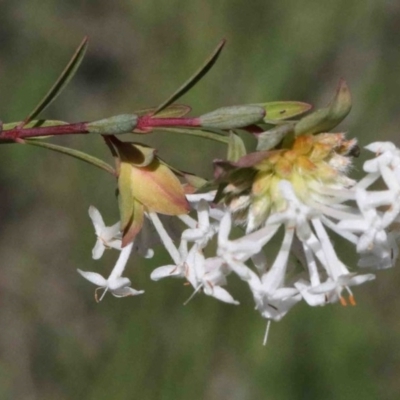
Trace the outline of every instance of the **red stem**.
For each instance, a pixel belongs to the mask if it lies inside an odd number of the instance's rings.
[[[75,124],[55,125],[57,126],[39,127],[28,128],[26,129],[17,127],[13,129],[1,132],[0,135],[0,141],[7,140],[11,140],[22,139],[31,137],[48,136],[58,135],[79,134],[85,134],[89,132],[86,129],[86,123],[73,123]]]
[[[22,128],[18,126],[10,130],[7,130],[0,133],[0,142],[14,142],[18,139],[31,138],[29,137],[52,136],[78,134],[85,134],[89,133],[86,127],[87,122],[80,122],[82,123],[77,123],[44,127]],[[186,126],[195,127],[200,127],[200,122],[199,118],[154,118],[146,115],[138,118],[136,129],[145,131],[155,127],[182,127]]]

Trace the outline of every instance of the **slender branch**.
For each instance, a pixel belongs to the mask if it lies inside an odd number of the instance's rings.
[[[23,139],[35,137],[55,136],[64,135],[81,134],[98,133],[96,132],[90,131],[90,124],[86,122],[58,125],[37,127],[25,128],[17,126],[11,129],[0,131],[0,143],[6,143],[15,142],[19,139]],[[154,128],[186,128],[184,127],[201,128],[200,118],[186,118],[182,117],[166,118],[155,118],[150,115],[146,115],[138,118],[135,131],[150,132]],[[219,140],[213,135],[208,135],[209,138]],[[220,141],[226,142],[226,138],[222,136],[221,137]],[[196,134],[199,136],[205,136],[204,132]],[[192,134],[196,135],[195,130]],[[120,132],[124,134],[129,132]],[[103,135],[108,133],[102,132]]]
[[[5,141],[28,138],[32,137],[53,136],[59,135],[80,134],[87,134],[88,132],[86,129],[86,124],[85,122],[79,123],[59,125],[54,126],[40,127],[27,128],[27,129],[17,127],[9,130],[4,131],[0,133],[0,142]]]

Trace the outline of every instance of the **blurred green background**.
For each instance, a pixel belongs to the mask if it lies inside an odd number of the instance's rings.
[[[0,167],[1,202],[0,213],[0,399],[118,400],[141,399],[266,399],[270,400],[305,399],[398,399],[400,395],[400,270],[380,271],[376,281],[356,289],[357,307],[332,306],[314,309],[300,304],[271,329],[268,346],[262,347],[265,323],[253,309],[252,299],[244,284],[237,284],[235,295],[243,304],[237,308],[204,296],[198,296],[184,308],[182,304],[191,291],[179,281],[150,282],[149,275],[153,267],[167,263],[166,253],[160,248],[154,260],[130,260],[128,272],[135,288],[147,290],[145,295],[122,300],[107,296],[99,305],[93,301],[93,286],[76,274],[76,268],[107,273],[115,261],[115,253],[108,253],[100,262],[90,259],[95,237],[87,212],[90,203],[99,207],[109,225],[119,217],[114,196],[115,182],[106,174],[70,158],[29,146],[5,145],[1,148]],[[400,144],[398,136],[400,119],[400,2],[386,0],[283,1],[253,0],[193,1],[115,0],[82,1],[76,0],[0,1],[0,116],[4,122],[23,119],[52,84],[85,34],[91,39],[87,56],[72,83],[44,115],[49,118],[76,121],[97,119],[158,104],[192,74],[222,37],[229,41],[215,68],[183,101],[193,106],[196,115],[220,106],[278,100],[303,100],[321,107],[329,100],[340,77],[347,79],[355,99],[352,113],[338,130],[347,131],[364,145],[373,140],[392,140]],[[210,175],[209,159],[223,155],[222,145],[160,133],[145,138],[166,159],[187,170]],[[79,136],[54,140],[112,161],[100,139]]]

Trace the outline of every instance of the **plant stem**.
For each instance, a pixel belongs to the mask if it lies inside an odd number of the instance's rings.
[[[0,133],[0,142],[5,141],[28,138],[32,137],[51,136],[59,135],[78,134],[87,134],[86,123],[77,123],[44,127],[22,128],[17,127],[13,129],[7,130]]]
[[[41,127],[24,128],[18,126],[9,130],[5,130],[0,133],[0,143],[17,141],[17,139],[22,139],[36,137],[81,134],[86,134],[90,133],[87,128],[87,122],[76,123]],[[155,127],[200,127],[200,122],[198,118],[152,118],[151,116],[145,115],[146,116],[139,117],[137,125],[138,130],[148,131]]]

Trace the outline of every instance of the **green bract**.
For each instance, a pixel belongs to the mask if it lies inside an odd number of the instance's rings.
[[[122,245],[124,246],[131,242],[140,230],[143,224],[144,211],[154,212],[166,215],[175,215],[186,214],[189,210],[189,206],[184,193],[182,185],[174,174],[165,164],[161,163],[155,155],[155,150],[145,146],[132,143],[122,142],[117,139],[112,137],[111,143],[118,155],[119,169],[118,181],[119,203],[121,222],[121,228],[123,232],[123,238]]]
[[[89,133],[92,133],[108,135],[112,135],[128,133],[132,133],[135,128],[137,124],[138,116],[134,114],[122,114],[124,115],[119,115],[97,121],[91,122],[86,124],[86,128]]]
[[[199,117],[201,127],[221,129],[232,129],[246,127],[262,121],[266,113],[264,108],[256,105],[245,105],[239,106],[224,107],[203,115]]]
[[[302,102],[292,101],[277,101],[265,103],[254,104],[264,108],[266,112],[266,116],[264,118],[264,122],[274,124],[280,121],[297,116],[303,114],[311,109],[312,107],[310,104]]]
[[[335,97],[333,99],[330,104],[326,107],[316,111],[305,117],[295,125],[294,131],[296,136],[307,133],[308,134],[314,134],[323,132],[327,132],[335,127],[347,116],[350,111],[352,106],[350,90],[344,80],[340,80]]]

